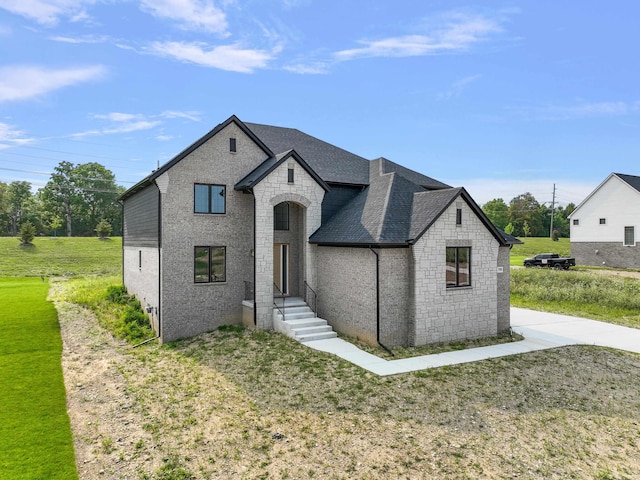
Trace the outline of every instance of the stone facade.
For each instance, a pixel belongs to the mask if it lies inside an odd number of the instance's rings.
[[[123,249],[123,281],[127,288],[128,292],[135,295],[141,303],[143,309],[147,311],[152,325],[155,332],[159,334],[159,326],[160,292],[159,288],[160,274],[160,249],[151,247],[137,247],[125,246]]]
[[[498,285],[498,277],[506,272],[497,273],[498,261],[498,243],[480,220],[463,200],[459,199],[451,205],[416,243],[412,249],[414,269],[413,270],[414,330],[409,332],[409,344],[418,345],[495,335],[498,330],[498,304],[496,300]],[[447,288],[445,281],[446,251],[448,246],[471,246],[471,287]],[[456,211],[459,207],[462,211],[462,224],[456,225]]]
[[[577,265],[604,266],[618,268],[640,268],[640,246],[625,246],[620,242],[575,242],[571,241],[571,256],[575,258]]]
[[[325,191],[304,169],[292,156],[272,171],[253,188],[256,208],[255,217],[255,293],[256,323],[259,328],[273,329],[273,281],[274,207],[282,202],[296,203],[302,210],[301,233],[306,240],[321,225],[321,205]],[[316,260],[315,252],[317,247],[304,241],[298,254],[300,278],[308,283],[313,289],[317,291]],[[292,167],[294,171],[294,183],[288,183],[288,171]]]
[[[170,341],[212,330],[223,324],[240,324],[242,319],[242,303],[244,295],[244,282],[253,282],[253,223],[254,209],[252,196],[234,190],[233,186],[247,173],[264,161],[265,154],[242,130],[232,123],[159,177],[157,182],[161,189],[162,295],[161,313],[163,341]],[[195,246],[224,246],[226,250],[226,283],[194,283],[194,250]],[[226,185],[226,212],[222,214],[194,214],[194,183]],[[229,152],[229,138],[236,138],[237,152]]]

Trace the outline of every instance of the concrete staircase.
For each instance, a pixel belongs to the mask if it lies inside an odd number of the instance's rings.
[[[275,330],[301,342],[306,342],[337,337],[337,333],[333,331],[332,327],[324,319],[318,318],[309,306],[305,303],[303,299],[296,297],[275,298],[275,303],[280,308],[273,307],[273,317]],[[285,317],[283,319],[282,311]]]

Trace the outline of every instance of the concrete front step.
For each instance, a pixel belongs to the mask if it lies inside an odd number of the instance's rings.
[[[301,342],[306,342],[332,338],[336,338],[337,334],[327,322],[326,320],[316,317],[316,315],[306,303],[302,299],[289,297],[285,298],[279,298],[274,301],[280,308],[274,308],[274,327],[278,331]],[[284,311],[284,319],[281,311]]]

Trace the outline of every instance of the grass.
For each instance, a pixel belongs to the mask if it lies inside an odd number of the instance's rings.
[[[23,247],[19,246],[19,240],[14,237],[0,237],[0,276],[14,276],[25,277],[42,276],[109,275],[116,275],[121,272],[122,258],[122,237],[115,237],[105,240],[101,240],[96,237],[83,238],[77,237],[38,237],[33,240],[33,246]]]
[[[640,329],[640,280],[631,278],[603,276],[585,271],[559,271],[544,269],[512,269],[511,274],[511,305],[519,307],[547,311],[591,318]]]
[[[524,242],[522,245],[514,245],[511,251],[510,258],[510,265],[515,266],[522,266],[524,258],[532,257],[540,253],[557,253],[561,256],[570,257],[570,242],[568,238],[561,238],[555,243],[551,238],[543,237],[521,237],[520,240]]]
[[[61,362],[62,343],[56,310],[52,304],[46,300],[48,284],[40,279],[0,278],[0,297],[3,301],[0,313],[0,423],[2,430],[0,437],[0,478],[13,479],[59,479],[64,480],[78,478],[74,458],[74,450],[66,404],[65,390],[62,373]]]

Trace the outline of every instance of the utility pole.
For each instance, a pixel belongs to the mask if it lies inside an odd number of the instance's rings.
[[[553,238],[553,225],[555,213],[555,200],[556,186],[554,182],[553,186],[552,207],[551,211],[550,230],[550,238]]]

